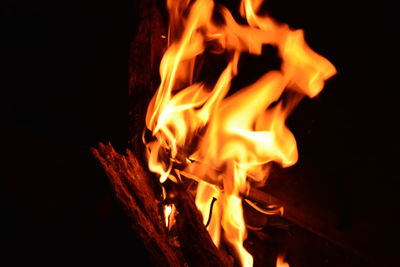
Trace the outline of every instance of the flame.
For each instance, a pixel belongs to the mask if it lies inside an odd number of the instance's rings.
[[[181,178],[172,173],[179,173],[188,178],[198,181],[196,204],[203,215],[204,223],[208,221],[210,205],[213,198],[218,199],[209,222],[208,229],[215,244],[219,245],[222,233],[234,248],[243,266],[253,266],[253,259],[243,246],[243,242],[246,238],[246,226],[243,218],[241,196],[253,183],[264,183],[267,178],[271,162],[276,162],[285,167],[295,164],[298,158],[296,140],[285,124],[286,119],[299,101],[301,96],[315,97],[322,89],[325,81],[336,73],[334,66],[326,59],[316,53],[305,43],[303,30],[291,30],[288,25],[278,23],[270,17],[257,14],[262,3],[262,0],[242,0],[240,7],[240,15],[246,20],[248,25],[238,24],[226,7],[216,4],[211,0],[167,0],[167,6],[170,17],[168,40],[169,44],[160,64],[161,82],[148,107],[146,118],[146,126],[151,131],[154,138],[152,142],[146,142],[149,169],[159,175],[161,184],[168,179],[178,183]],[[261,56],[263,44],[275,46],[282,61],[280,70],[268,71],[253,83],[228,96],[232,80],[238,73],[238,65],[242,52]],[[227,62],[217,81],[211,84],[199,79],[197,74],[202,56],[208,53],[221,54],[225,53]],[[216,22],[215,15],[221,16],[223,22]],[[175,172],[176,166],[185,166]]]
[[[172,212],[172,205],[165,205],[164,208],[164,210],[165,224],[168,229],[169,226],[169,218]]]
[[[289,267],[289,264],[288,263],[284,261],[284,256],[282,255],[278,255],[276,263],[276,267]]]

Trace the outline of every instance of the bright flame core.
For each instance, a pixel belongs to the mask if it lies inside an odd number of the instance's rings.
[[[285,167],[295,164],[298,158],[297,148],[295,138],[285,124],[285,120],[298,102],[300,96],[315,97],[322,89],[326,80],[336,73],[334,66],[327,60],[310,49],[305,42],[303,31],[290,29],[287,25],[278,23],[268,16],[257,15],[262,0],[242,0],[239,12],[249,25],[238,24],[226,7],[214,4],[212,0],[167,0],[170,21],[168,38],[169,44],[160,64],[161,83],[148,108],[146,118],[146,125],[155,137],[153,141],[146,143],[149,168],[160,176],[160,183],[168,178],[177,183],[181,178],[171,173],[176,165],[184,166],[179,173],[198,182],[196,204],[206,223],[213,196],[218,199],[208,229],[214,242],[218,247],[222,231],[230,244],[234,247],[243,266],[253,266],[253,257],[242,247],[247,234],[242,211],[241,194],[247,190],[250,183],[264,183],[268,176],[270,162],[276,162]],[[275,46],[282,61],[280,70],[269,71],[253,83],[228,96],[232,79],[238,74],[238,63],[242,52],[258,55],[262,54],[262,45]],[[196,78],[200,59],[206,53],[226,53],[227,64],[215,83],[211,85]],[[293,91],[297,94],[288,94],[284,102],[282,95],[288,91]],[[215,15],[222,17],[224,22],[216,22]]]

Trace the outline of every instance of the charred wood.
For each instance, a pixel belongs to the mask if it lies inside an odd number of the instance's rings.
[[[176,229],[178,245],[167,232],[164,222],[162,199],[160,185],[139,161],[136,155],[127,149],[125,156],[116,152],[110,144],[105,145],[100,143],[97,149],[93,148],[92,152],[102,165],[112,185],[117,197],[131,220],[133,230],[140,238],[149,252],[153,261],[156,266],[233,266],[234,258],[215,246],[204,225],[202,216],[196,207],[192,196],[177,184],[175,188],[176,195],[172,200],[177,209],[176,224]]]

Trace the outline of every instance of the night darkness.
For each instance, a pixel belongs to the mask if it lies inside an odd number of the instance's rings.
[[[100,165],[88,150],[99,142],[111,142],[120,152],[126,148],[128,139],[128,65],[129,45],[134,36],[139,12],[137,3],[133,1],[98,1],[91,3],[80,1],[17,1],[0,5],[2,83],[1,90],[1,140],[0,251],[5,252],[16,252],[22,255],[34,252],[38,261],[47,261],[49,253],[66,259],[85,254],[90,261],[112,258],[130,262],[135,255],[146,260],[146,253],[131,231],[128,218],[124,214]],[[381,1],[373,4],[366,1],[285,1],[269,0],[269,11],[275,18],[296,28],[303,28],[310,46],[333,63],[339,74],[330,80],[322,93],[315,99],[303,101],[288,122],[298,141],[301,164],[310,165],[321,174],[320,195],[330,196],[344,223],[351,224],[355,217],[366,221],[368,234],[373,236],[372,240],[377,262],[395,262],[399,240],[398,232],[398,172],[399,138],[397,90],[399,36],[394,5]]]

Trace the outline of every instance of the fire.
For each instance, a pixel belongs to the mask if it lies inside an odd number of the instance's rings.
[[[322,90],[325,81],[337,72],[330,62],[310,49],[304,39],[303,30],[293,30],[287,25],[278,23],[271,17],[258,15],[262,0],[242,0],[240,7],[240,15],[247,21],[247,25],[238,24],[228,9],[209,0],[167,0],[170,22],[168,36],[169,45],[162,59],[160,66],[161,82],[157,91],[149,104],[146,117],[146,126],[152,133],[154,140],[146,143],[149,169],[160,176],[161,184],[168,179],[180,183],[182,176],[198,181],[196,204],[203,215],[204,221],[215,244],[219,245],[222,233],[235,250],[243,266],[253,266],[253,258],[242,245],[246,237],[246,226],[243,218],[241,197],[251,185],[264,183],[267,178],[271,162],[276,162],[285,167],[295,164],[298,158],[296,140],[285,124],[286,119],[299,101],[302,96],[314,97]],[[243,52],[261,56],[263,44],[275,46],[282,61],[280,70],[268,71],[253,83],[229,95],[232,79],[237,76],[239,60]],[[227,63],[215,83],[211,83],[200,80],[197,74],[202,56],[207,53],[225,54]],[[217,201],[213,208],[211,220],[209,220],[210,204],[214,197]],[[215,19],[217,15],[222,18],[222,22]],[[165,212],[170,214],[169,206]]]
[[[289,264],[288,263],[284,261],[284,257],[283,255],[279,255],[277,258],[276,267],[289,267]]]
[[[164,209],[165,224],[168,229],[169,225],[170,227],[169,218],[172,212],[172,205],[166,205],[165,204]]]

